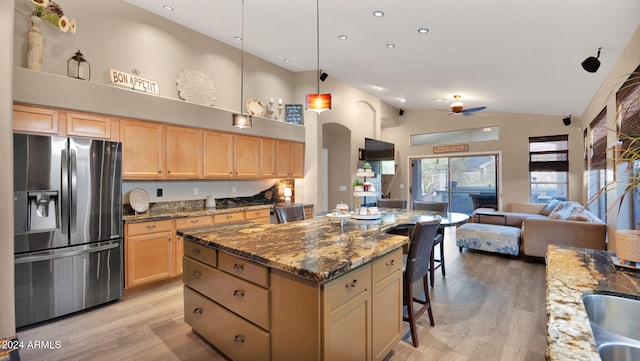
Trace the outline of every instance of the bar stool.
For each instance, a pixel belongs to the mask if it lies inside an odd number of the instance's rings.
[[[444,249],[443,245],[444,235],[444,229],[439,229],[440,236],[434,244],[434,249],[437,244],[439,246],[440,254],[440,258],[436,259],[434,255],[435,251],[431,253],[430,270],[430,277],[431,287],[435,286],[434,285],[434,276],[436,268],[441,268],[442,275],[446,277],[446,272],[444,258]],[[434,211],[440,213],[446,213],[448,210],[448,203],[444,202],[435,202],[417,201],[413,201],[413,210],[423,210]]]

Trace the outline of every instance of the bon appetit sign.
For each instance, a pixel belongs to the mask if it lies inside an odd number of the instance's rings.
[[[159,86],[156,82],[142,78],[134,74],[130,74],[109,68],[109,76],[110,82],[116,85],[138,91],[146,93],[150,93],[155,95],[159,95]]]

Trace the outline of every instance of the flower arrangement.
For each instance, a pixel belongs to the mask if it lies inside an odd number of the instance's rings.
[[[76,33],[76,23],[74,19],[71,19],[64,15],[63,10],[59,4],[49,0],[30,0],[35,7],[31,14],[31,15],[47,21],[57,27],[63,32],[67,32]]]

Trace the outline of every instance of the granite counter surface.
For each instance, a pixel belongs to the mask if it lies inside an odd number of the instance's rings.
[[[613,263],[611,257],[614,253],[598,250],[549,245],[546,256],[546,274],[547,292],[546,297],[548,340],[546,355],[547,360],[600,360],[587,315],[582,300],[582,295],[586,293],[599,293],[618,294],[640,299],[640,272],[617,267]]]
[[[150,211],[146,213],[131,215],[124,215],[123,219],[125,223],[131,223],[152,221],[190,217],[204,216],[237,212],[240,212],[248,210],[255,210],[271,208],[274,206],[270,204],[265,204],[263,205],[252,205],[223,208],[214,208],[208,209],[208,208],[196,210],[174,210]]]
[[[381,219],[373,221],[348,220],[343,228],[338,222],[322,216],[307,220],[282,224],[261,224],[246,222],[229,225],[214,226],[178,231],[185,239],[245,258],[260,264],[294,274],[320,283],[325,282],[388,253],[408,243],[408,237],[384,233],[389,229],[416,221],[432,219],[437,216],[428,212],[403,211],[386,213]]]

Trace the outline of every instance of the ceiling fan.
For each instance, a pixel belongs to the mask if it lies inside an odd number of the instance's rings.
[[[451,104],[451,110],[449,114],[460,114],[465,116],[469,116],[478,111],[480,111],[486,109],[486,106],[470,108],[469,109],[465,109],[463,108],[463,104],[460,100],[461,96],[459,95],[455,95],[453,96],[454,100]]]

